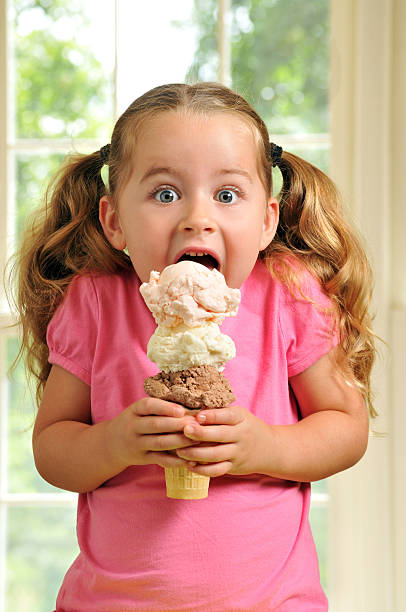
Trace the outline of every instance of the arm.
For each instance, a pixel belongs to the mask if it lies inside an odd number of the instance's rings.
[[[192,417],[184,416],[186,410],[178,405],[151,398],[140,399],[111,420],[92,425],[90,413],[90,387],[75,376],[58,366],[52,366],[33,430],[33,449],[36,466],[42,477],[53,485],[70,491],[81,492],[91,491],[129,466],[156,463],[163,465],[178,465],[186,463],[165,451],[191,444],[184,436],[181,431]]]
[[[351,467],[361,459],[367,448],[369,429],[368,413],[363,398],[357,389],[349,387],[337,372],[331,354],[327,354],[305,371],[291,378],[290,383],[300,408],[303,419],[293,426],[280,426],[274,428],[277,452],[280,459],[280,475],[289,474],[291,480],[312,481],[324,478]]]
[[[303,419],[296,424],[283,426],[270,426],[241,407],[233,406],[221,410],[201,412],[198,418],[207,417],[203,425],[194,424],[185,429],[185,434],[194,440],[224,443],[217,446],[201,446],[177,451],[178,456],[193,461],[207,461],[213,464],[192,467],[193,471],[213,476],[221,475],[228,472],[234,474],[261,473],[278,478],[296,481],[312,481],[321,479],[348,468],[355,464],[365,453],[368,437],[368,414],[361,395],[356,389],[349,387],[337,373],[331,354],[327,354],[306,370],[290,379],[290,383],[299,405]]]

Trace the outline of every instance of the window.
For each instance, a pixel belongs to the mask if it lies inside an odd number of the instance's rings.
[[[329,0],[266,0],[182,0],[173,4],[160,0],[140,4],[127,0],[57,0],[51,3],[40,0],[0,0],[3,47],[0,62],[1,127],[0,164],[2,216],[0,222],[2,266],[18,242],[25,220],[43,192],[49,178],[67,153],[74,149],[83,152],[95,150],[108,142],[115,117],[136,97],[151,87],[166,82],[206,80],[221,80],[243,93],[266,120],[274,141],[327,170],[329,162],[328,80],[329,76]],[[18,351],[17,329],[6,327],[13,321],[2,295],[0,342],[1,387],[0,522],[0,610],[26,610],[47,611],[53,608],[62,577],[77,552],[74,521],[76,496],[53,488],[38,477],[33,464],[30,439],[35,410],[20,367],[11,381],[5,373]],[[319,553],[323,585],[328,592],[327,538],[327,516],[329,496],[326,481],[313,486],[311,520]],[[277,170],[274,181],[280,184]]]

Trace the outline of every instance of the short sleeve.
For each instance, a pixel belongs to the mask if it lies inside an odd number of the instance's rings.
[[[49,362],[62,367],[90,385],[93,359],[97,340],[98,304],[97,297],[91,276],[79,276],[74,278],[62,302],[57,309],[47,328],[47,343],[49,350]]]
[[[279,322],[285,345],[288,373],[288,377],[295,376],[309,367],[339,343],[339,337],[337,321],[337,312],[331,301],[322,290],[319,281],[307,272],[302,272],[301,277],[301,291],[295,290],[293,295],[285,286],[281,298]]]

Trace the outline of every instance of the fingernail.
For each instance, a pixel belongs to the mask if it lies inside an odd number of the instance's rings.
[[[186,434],[192,435],[194,432],[195,431],[193,426],[189,425],[186,425],[184,431],[185,434],[188,435]]]
[[[183,408],[179,406],[175,406],[175,411],[174,409],[175,415],[175,416],[180,417],[184,415],[184,410]]]
[[[201,422],[205,422],[207,418],[205,414],[200,413],[197,415],[197,419]]]

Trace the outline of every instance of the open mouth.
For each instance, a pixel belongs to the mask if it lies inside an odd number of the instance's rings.
[[[183,254],[177,261],[177,263],[181,261],[192,261],[200,264],[210,269],[219,269],[219,263],[215,257],[208,253],[202,252],[192,252],[192,251]]]

